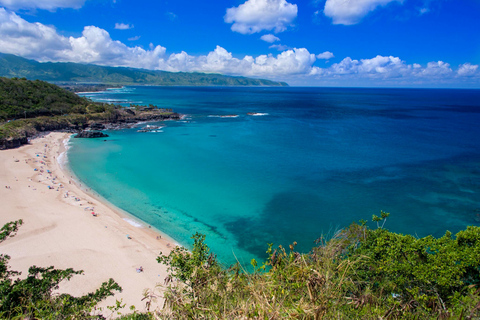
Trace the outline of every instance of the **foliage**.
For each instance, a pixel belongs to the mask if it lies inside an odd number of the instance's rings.
[[[93,102],[52,84],[41,81],[31,81],[24,79],[14,79],[0,78],[0,149],[7,148],[8,140],[23,139],[23,142],[16,144],[17,146],[27,142],[26,138],[34,136],[39,132],[58,130],[76,131],[85,129],[90,124],[95,122],[114,123],[134,121],[162,120],[168,118],[178,118],[178,114],[174,113],[171,109],[162,109],[152,105],[146,106],[137,106],[134,110],[111,104]]]
[[[113,295],[115,291],[122,291],[121,287],[112,279],[105,282],[94,292],[78,297],[74,297],[68,294],[55,294],[54,290],[58,289],[60,282],[71,279],[75,275],[82,274],[84,271],[76,271],[70,268],[64,270],[56,269],[52,266],[46,268],[34,266],[29,268],[27,277],[22,279],[18,277],[20,273],[9,269],[8,262],[11,257],[1,254],[0,259],[0,318],[4,319],[17,318],[66,319],[99,319],[104,317],[97,315],[91,315],[92,310],[99,302]],[[23,220],[19,220],[4,225],[0,231],[0,243],[15,234]]]
[[[86,113],[86,107],[90,102],[86,99],[52,84],[41,81],[29,81],[24,78],[20,79],[14,78],[10,79],[6,78],[0,78],[0,120],[16,119],[21,118],[32,118],[40,116],[44,116],[59,115],[71,113],[78,113],[82,114]]]
[[[471,319],[480,317],[480,227],[470,227],[453,237],[448,231],[443,237],[435,238],[431,236],[420,238],[391,232],[383,228],[389,214],[382,211],[380,217],[374,216],[373,221],[378,223],[378,228],[370,229],[363,220],[359,225],[355,223],[337,233],[332,239],[318,238],[317,244],[309,253],[303,254],[295,251],[295,242],[287,248],[268,246],[268,259],[259,267],[257,261],[253,260],[254,273],[247,273],[238,265],[223,269],[204,242],[205,236],[195,233],[193,251],[177,247],[168,256],[162,255],[156,260],[167,265],[170,273],[166,280],[165,307],[162,311],[162,317],[177,319],[191,318],[220,319],[258,318],[267,319],[427,319]]]

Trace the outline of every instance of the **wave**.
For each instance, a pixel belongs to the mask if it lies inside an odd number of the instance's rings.
[[[270,114],[268,113],[264,113],[252,112],[248,112],[247,115],[254,116],[266,116]]]
[[[238,115],[208,115],[208,117],[223,118],[237,118],[240,116]]]
[[[131,225],[138,228],[142,228],[143,226],[142,224],[134,220],[127,218],[123,218],[124,222],[125,221]]]

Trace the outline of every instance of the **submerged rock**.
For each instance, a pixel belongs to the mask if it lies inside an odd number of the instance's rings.
[[[83,131],[74,136],[74,138],[101,138],[108,137],[108,135],[100,131]]]

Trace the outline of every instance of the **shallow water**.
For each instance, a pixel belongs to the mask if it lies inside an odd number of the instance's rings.
[[[198,231],[207,235],[207,242],[222,261],[228,264],[237,260],[248,265],[251,258],[264,258],[267,243],[286,244],[297,241],[301,250],[308,251],[315,239],[361,219],[367,219],[383,210],[392,213],[385,226],[392,230],[422,236],[430,234],[440,236],[448,229],[454,233],[470,225],[480,225],[480,90],[281,88],[170,87],[129,87],[86,95],[94,100],[130,103],[154,104],[189,115],[186,122],[168,122],[159,133],[137,133],[135,129],[110,131],[108,139],[74,139],[68,153],[70,167],[82,181],[115,205],[168,234],[184,245],[190,245],[192,234]],[[238,117],[217,117],[221,115],[238,115]],[[252,117],[248,112],[263,113]]]

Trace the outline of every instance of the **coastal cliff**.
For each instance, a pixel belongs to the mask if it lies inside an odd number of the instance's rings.
[[[93,102],[52,84],[41,81],[32,81],[24,79],[14,79],[0,78],[0,150],[15,148],[27,143],[29,138],[34,137],[43,132],[58,131],[77,133],[87,129],[97,130],[106,129],[118,129],[132,126],[139,122],[174,120],[179,120],[182,116],[170,109],[160,108],[152,105],[148,106],[136,106],[128,108],[117,105]]]
[[[0,150],[6,149],[15,148],[28,143],[28,138],[34,137],[43,132],[62,131],[74,133],[78,133],[86,129],[98,130],[105,129],[119,129],[131,127],[140,122],[172,120],[177,120],[181,119],[181,115],[174,112],[165,112],[161,109],[157,109],[146,111],[134,111],[130,109],[125,109],[121,107],[114,107],[113,112],[105,113],[99,113],[84,115],[69,115],[67,116],[39,117],[31,119],[21,119],[8,122],[0,126]]]

